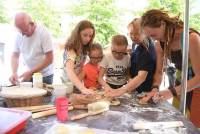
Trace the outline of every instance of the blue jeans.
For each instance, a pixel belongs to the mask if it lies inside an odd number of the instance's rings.
[[[50,76],[43,77],[43,83],[50,84],[54,83],[53,82],[53,73],[52,75],[48,75]]]
[[[53,74],[45,77],[43,77],[43,83],[50,84],[54,83],[53,82]],[[28,82],[33,82],[33,78],[30,78],[32,79],[25,81]]]

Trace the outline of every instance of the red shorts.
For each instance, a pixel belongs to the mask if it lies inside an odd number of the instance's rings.
[[[196,88],[194,89],[193,90],[191,101],[190,108],[190,111],[187,107],[186,112],[186,116],[189,117],[190,121],[197,127],[200,128],[200,114],[199,116],[200,112],[200,88]],[[177,97],[179,98],[174,97],[173,100],[173,106],[177,108],[178,109],[179,109],[180,103],[180,96]]]
[[[200,128],[200,88],[197,88],[193,90],[192,99],[190,110],[190,119],[193,124],[197,127]]]

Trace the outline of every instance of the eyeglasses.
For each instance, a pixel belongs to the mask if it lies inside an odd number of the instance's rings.
[[[121,55],[127,55],[127,52],[118,52],[113,50],[112,53],[118,55],[116,54]]]
[[[101,60],[103,57],[103,56],[96,57],[90,56],[88,57],[91,59]]]

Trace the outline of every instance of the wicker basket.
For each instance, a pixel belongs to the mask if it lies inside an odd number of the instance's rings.
[[[4,89],[0,92],[0,96],[4,97],[5,99],[5,101],[8,107],[19,107],[30,106],[39,105],[43,104],[44,100],[43,102],[44,99],[43,94],[44,96],[47,92],[46,90],[35,88],[29,88],[23,89],[25,92],[25,90],[29,92],[24,93],[24,92],[20,94],[18,93],[14,93],[18,90],[20,90],[23,88],[19,87],[19,88],[17,87],[13,89],[8,88],[10,89]],[[6,90],[9,90],[9,92],[6,92]]]
[[[22,107],[29,106],[42,105],[43,103],[43,96],[39,96],[39,97],[28,98],[24,98],[20,99],[20,98],[15,99],[11,98],[5,98],[5,101],[8,107]]]

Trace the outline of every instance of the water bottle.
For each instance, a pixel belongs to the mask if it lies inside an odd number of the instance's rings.
[[[65,97],[60,97],[56,98],[56,102],[55,100],[56,106],[56,112],[57,110],[56,115],[58,120],[62,122],[66,121],[67,119],[68,121],[68,99]]]

